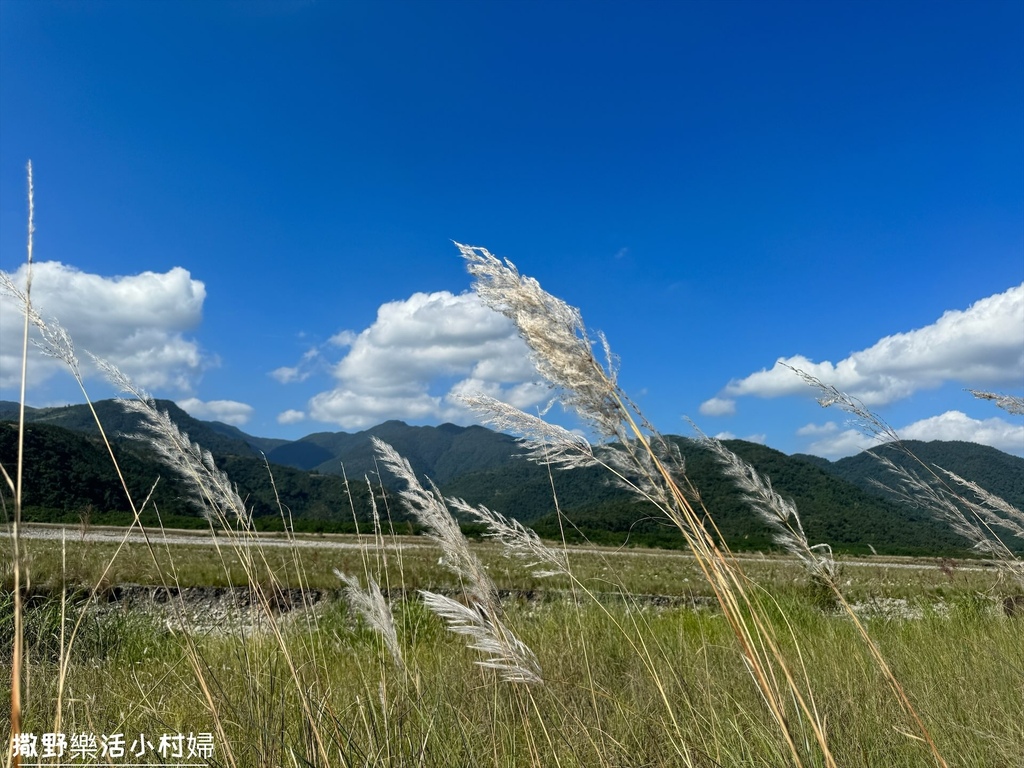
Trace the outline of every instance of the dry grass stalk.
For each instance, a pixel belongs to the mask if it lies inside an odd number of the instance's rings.
[[[1024,585],[1024,561],[1003,540],[997,529],[1002,529],[1018,536],[1024,535],[1024,515],[1012,505],[948,470],[928,464],[915,454],[894,429],[857,399],[800,370],[791,367],[806,383],[824,393],[817,401],[824,407],[836,406],[855,416],[853,424],[907,457],[920,471],[901,466],[874,450],[868,452],[896,477],[897,484],[892,487],[876,481],[876,485],[915,506],[926,509],[938,518],[946,522],[978,551],[991,555],[1007,576]],[[945,477],[975,494],[980,502],[973,501],[946,482]],[[1013,413],[1003,396],[971,391],[977,396],[995,400]]]
[[[346,585],[345,596],[351,606],[383,640],[399,671],[405,671],[405,665],[397,635],[397,630],[392,612],[375,579],[371,576],[367,576],[367,588],[362,588],[357,578],[348,575],[334,568],[335,575]]]
[[[467,542],[439,491],[434,486],[428,492],[418,480],[408,461],[391,446],[375,437],[373,443],[378,457],[382,464],[406,486],[400,494],[410,511],[427,530],[427,535],[441,547],[443,564],[462,581],[468,604],[464,605],[443,596],[427,591],[420,592],[426,606],[443,618],[452,632],[469,636],[474,640],[470,647],[489,655],[478,665],[496,670],[504,681],[534,684],[542,683],[541,669],[534,653],[504,624],[496,587],[480,561],[470,550]]]
[[[681,532],[715,594],[742,651],[746,663],[786,743],[794,764],[803,765],[786,708],[792,700],[808,720],[826,766],[835,766],[823,724],[815,708],[806,682],[798,683],[791,672],[762,610],[751,597],[749,584],[725,545],[718,543],[705,525],[714,526],[705,509],[699,514],[690,501],[695,496],[686,479],[676,452],[643,417],[617,384],[611,353],[604,338],[600,336],[608,365],[602,365],[592,353],[593,342],[587,334],[579,311],[545,292],[536,280],[521,276],[511,263],[499,260],[483,248],[457,244],[475,281],[474,288],[486,304],[510,318],[527,344],[539,373],[559,391],[559,400],[593,426],[605,439],[616,441],[605,462],[632,490],[655,503]]]
[[[712,451],[725,468],[725,472],[744,493],[744,498],[775,532],[774,541],[803,563],[814,581],[830,590],[837,604],[852,621],[891,689],[905,711],[913,719],[938,766],[947,766],[930,733],[876,644],[844,595],[838,583],[839,567],[833,557],[831,547],[827,544],[810,545],[803,529],[796,503],[784,498],[773,489],[769,478],[758,473],[755,468],[724,446],[719,440],[701,435],[700,443]]]
[[[13,494],[12,543],[12,555],[14,571],[14,642],[12,653],[10,706],[11,710],[10,737],[14,740],[21,732],[23,666],[24,658],[24,609],[21,592],[21,573],[23,566],[20,548],[20,527],[22,511],[24,460],[25,407],[27,379],[27,356],[30,322],[32,310],[30,302],[33,256],[34,212],[34,192],[31,160],[27,165],[28,211],[27,240],[27,260],[28,270],[23,304],[24,310],[24,321],[22,341],[22,364],[20,378],[17,460],[13,482],[8,472],[4,471],[5,480],[9,485]],[[20,755],[15,755],[12,760],[15,768],[20,765]]]

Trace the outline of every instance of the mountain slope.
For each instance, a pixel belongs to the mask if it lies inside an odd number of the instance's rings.
[[[868,552],[871,545],[881,552],[896,554],[963,553],[967,543],[930,515],[907,505],[897,505],[834,477],[813,464],[754,443],[732,440],[725,445],[770,478],[777,492],[797,503],[810,543],[827,542],[838,550]],[[636,543],[671,545],[680,539],[652,505],[634,501],[631,495],[608,484],[601,470],[585,470],[578,473],[558,473],[553,476],[563,513],[593,541],[625,540],[627,534]],[[692,441],[674,437],[685,459],[687,476],[698,489],[706,507],[726,541],[735,549],[760,549],[771,545],[771,532],[745,502],[731,480],[724,477],[713,455]],[[494,470],[484,476],[469,475],[445,487],[445,491],[526,520],[545,536],[560,535],[550,499],[551,492],[546,473],[517,467],[513,476],[519,479],[514,488],[500,485],[501,472]],[[549,509],[545,516],[535,517],[537,510]]]
[[[934,441],[928,442],[909,440],[902,444],[926,464],[944,468],[978,484],[989,492],[1001,497],[1019,509],[1024,509],[1024,459],[984,445],[960,441]],[[893,475],[870,453],[866,451],[834,462],[827,468],[832,474],[871,492],[888,495],[878,489],[872,479],[890,486],[893,482]],[[924,470],[903,452],[891,445],[882,445],[872,450],[902,467],[913,469],[920,475]]]
[[[376,437],[390,444],[409,461],[415,472],[442,485],[466,473],[505,465],[520,450],[512,437],[479,426],[461,427],[449,424],[432,427],[409,426],[400,421],[389,421],[359,433],[316,433],[274,449],[267,453],[268,460],[293,467],[340,475],[343,469],[348,478],[376,477],[377,470],[371,438]],[[390,485],[392,480],[386,476],[383,483]]]
[[[265,450],[284,505],[299,519],[341,522],[352,518],[342,477],[342,466],[353,488],[365,489],[364,476],[378,485],[371,437],[380,437],[408,458],[416,472],[436,482],[445,494],[482,504],[534,526],[541,534],[558,538],[562,533],[555,512],[556,494],[562,512],[593,541],[678,546],[681,538],[653,507],[613,484],[611,474],[598,467],[552,473],[526,460],[514,438],[477,426],[414,427],[394,420],[358,433],[317,433],[293,442],[253,437],[230,425],[193,419],[171,402],[158,403],[227,470],[256,514],[268,520],[281,517],[260,451]],[[787,455],[755,443],[728,440],[725,444],[767,476],[782,495],[796,501],[811,543],[828,543],[840,550],[919,554],[961,554],[968,544],[925,511],[881,493],[869,480],[885,479],[879,463],[867,453],[833,462],[816,456]],[[116,481],[96,464],[109,463],[95,438],[96,430],[87,406],[27,409],[27,419],[35,432],[30,464],[43,499],[30,502],[62,514],[81,507],[120,508],[125,505],[102,490]],[[726,541],[736,550],[771,546],[771,532],[755,515],[709,453],[691,440],[673,437],[686,459],[686,470]],[[948,467],[1020,507],[1024,506],[1024,460],[984,446],[966,443],[911,443],[907,443],[923,460]],[[144,489],[132,489],[136,499],[156,476],[163,476],[159,500],[167,514],[196,514],[183,500],[187,494],[143,445],[114,440]],[[103,401],[95,405],[110,435],[138,432],[138,416],[126,413],[116,401]],[[355,492],[357,518],[364,519],[370,505],[364,490]],[[0,461],[12,462],[8,428],[6,444],[0,440]],[[0,402],[0,419],[17,414],[17,404]],[[394,480],[385,474],[384,486],[394,488]],[[1024,542],[1010,541],[1024,552]]]
[[[219,455],[257,456],[257,452],[247,443],[243,432],[237,438],[206,422],[195,419],[170,400],[155,400],[158,410],[166,411],[177,426],[205,449]],[[99,431],[92,413],[87,405],[68,405],[68,406],[26,409],[26,423],[45,424],[88,434],[98,435]],[[106,399],[93,404],[97,414],[108,436],[139,433],[141,418],[138,414],[126,410],[119,399]],[[0,420],[13,421],[17,419],[17,404],[3,400],[0,404]]]

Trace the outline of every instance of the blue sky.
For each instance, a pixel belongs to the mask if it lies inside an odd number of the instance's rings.
[[[0,267],[19,281],[24,275],[27,159],[33,161],[36,189],[35,300],[86,348],[117,363],[157,396],[174,399],[196,416],[233,422],[252,434],[296,438],[311,432],[361,429],[391,417],[422,424],[472,420],[452,394],[484,390],[532,410],[545,399],[509,326],[466,295],[470,282],[452,240],[488,248],[582,311],[588,325],[604,332],[621,360],[620,382],[662,432],[686,433],[688,415],[707,433],[757,439],[784,451],[846,456],[865,444],[775,361],[786,358],[859,397],[908,437],[978,440],[1024,456],[1022,420],[968,395],[964,387],[1024,395],[1024,6],[1018,2],[332,2],[62,2],[3,0],[0,4]],[[39,406],[82,401],[72,380],[45,359],[31,359],[29,403]],[[0,302],[0,398],[16,399],[17,321],[9,301]],[[86,383],[95,399],[113,392],[91,373]]]

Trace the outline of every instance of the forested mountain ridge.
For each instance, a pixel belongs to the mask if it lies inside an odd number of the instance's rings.
[[[99,435],[36,422],[26,424],[23,508],[23,520],[39,522],[100,523],[122,525],[132,521],[132,504],[142,508],[143,523],[171,527],[203,527],[207,526],[190,486],[158,460],[147,442],[110,435],[112,449],[129,489],[125,492],[106,447]],[[246,512],[256,518],[260,529],[282,529],[284,516],[297,520],[297,529],[350,529],[354,519],[369,522],[371,511],[368,488],[363,481],[344,482],[340,477],[307,473],[287,467],[272,467],[273,485],[264,459],[255,455],[215,454],[216,466],[228,474],[245,506]],[[17,425],[11,421],[0,421],[0,462],[11,474],[17,459]],[[12,508],[9,488],[0,489],[8,516]],[[396,509],[396,520],[404,520],[406,516]]]
[[[257,456],[258,452],[249,442],[250,438],[239,430],[235,436],[229,432],[234,428],[215,422],[196,420],[172,401],[159,399],[155,401],[158,410],[167,412],[173,422],[193,441],[217,455]],[[99,431],[94,417],[88,405],[68,405],[59,407],[37,408],[26,408],[26,423],[45,424],[83,433],[98,435]],[[93,406],[108,437],[140,433],[141,417],[136,413],[126,410],[120,400],[108,399],[95,402]],[[18,417],[18,404],[8,401],[0,401],[0,421],[16,421]]]
[[[991,447],[962,441],[934,441],[930,442],[907,440],[902,444],[929,467],[946,469],[974,482],[1020,509],[1024,509],[1024,460]],[[868,491],[888,497],[872,480],[876,480],[890,486],[895,482],[891,473],[879,472],[880,464],[868,451],[827,464],[823,469]],[[871,451],[890,460],[898,466],[913,470],[924,478],[929,471],[893,445],[880,445]],[[956,482],[947,480],[954,488]]]
[[[377,469],[371,437],[376,437],[392,445],[410,464],[417,473],[431,478],[436,483],[443,485],[469,472],[505,466],[521,450],[513,437],[478,426],[461,427],[451,424],[436,426],[411,426],[392,420],[358,433],[316,433],[271,450],[267,455],[268,460],[279,464],[340,475],[343,467],[347,477],[376,476]]]
[[[283,503],[296,520],[343,527],[353,519],[341,471],[350,479],[358,519],[367,520],[369,505],[364,476],[375,486],[394,486],[393,477],[377,478],[371,439],[373,435],[395,446],[421,475],[436,481],[443,492],[523,520],[547,537],[561,535],[554,513],[554,493],[568,519],[592,541],[678,546],[680,537],[655,510],[611,483],[609,473],[599,468],[552,472],[525,460],[514,438],[479,426],[415,427],[394,420],[358,433],[317,433],[293,442],[253,437],[230,425],[195,420],[170,401],[157,402],[183,429],[213,454],[265,526],[280,517],[262,453],[266,454]],[[786,455],[760,444],[726,440],[726,445],[770,478],[776,490],[797,503],[811,544],[826,542],[840,550],[922,554],[959,554],[968,544],[925,511],[884,495],[869,479],[887,480],[879,462],[866,453],[835,462],[812,456]],[[26,410],[31,436],[27,442],[26,505],[38,519],[72,519],[82,511],[128,508],[86,405]],[[771,545],[771,536],[706,450],[687,438],[673,437],[686,459],[686,471],[731,547],[757,550]],[[1024,506],[1024,459],[972,443],[909,443],[905,444],[925,461],[949,468],[1019,507]],[[180,483],[158,464],[145,444],[115,438],[116,451],[131,480],[133,498],[142,498],[157,475],[163,478],[154,498],[162,514],[195,518],[198,514]],[[110,436],[139,432],[138,416],[125,413],[118,401],[101,401],[95,406]],[[13,459],[12,424],[0,424],[0,459],[6,467]],[[0,420],[16,418],[17,404],[0,402]],[[391,511],[404,518],[397,504]]]

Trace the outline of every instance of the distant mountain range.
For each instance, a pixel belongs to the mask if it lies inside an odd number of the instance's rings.
[[[170,401],[157,401],[184,432],[210,451],[236,484],[263,528],[279,527],[282,515],[267,474],[268,461],[282,503],[299,528],[345,530],[370,519],[368,484],[392,486],[391,477],[378,478],[371,441],[373,435],[394,446],[419,474],[430,478],[446,493],[523,520],[543,535],[614,544],[680,546],[680,537],[652,508],[610,483],[607,473],[599,468],[549,472],[519,456],[521,450],[513,437],[478,426],[416,427],[392,420],[358,433],[316,433],[294,441],[255,437],[227,424],[194,419]],[[968,544],[930,514],[879,490],[872,480],[888,482],[879,462],[866,453],[832,462],[816,456],[788,455],[757,444],[731,439],[726,445],[770,478],[777,491],[796,501],[811,543],[827,542],[839,551],[949,555],[963,555]],[[95,522],[124,520],[128,507],[87,405],[27,409],[26,519],[75,521],[86,514]],[[686,460],[687,471],[726,540],[735,549],[770,548],[770,532],[754,515],[708,453],[691,440],[673,436]],[[1024,459],[973,442],[906,442],[921,460],[949,468],[1020,508],[1024,507]],[[163,478],[152,498],[165,525],[192,525],[203,523],[182,484],[157,462],[145,444],[115,436],[116,451],[136,499],[144,498],[156,476]],[[109,436],[139,433],[138,416],[125,411],[115,400],[93,405]],[[18,404],[0,401],[0,461],[8,468],[14,457],[14,425]],[[560,527],[555,512],[552,482],[561,509],[573,525]],[[391,504],[393,518],[401,525],[410,525],[398,505]],[[1024,540],[1009,542],[1024,552]],[[882,447],[899,462],[901,454]]]

